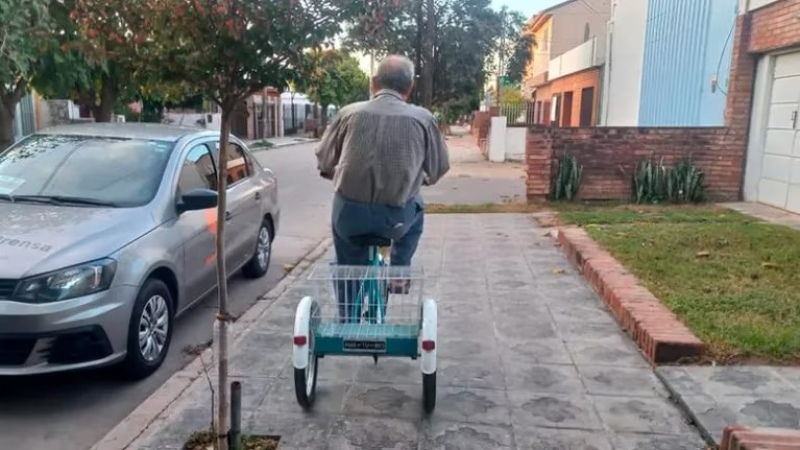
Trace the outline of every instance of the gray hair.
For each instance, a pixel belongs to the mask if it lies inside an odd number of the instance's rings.
[[[403,94],[408,93],[413,85],[415,77],[415,68],[413,63],[409,58],[399,55],[388,55],[379,65],[373,80],[375,85],[379,89],[388,89]]]

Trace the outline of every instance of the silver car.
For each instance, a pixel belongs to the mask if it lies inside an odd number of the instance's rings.
[[[144,378],[156,370],[166,358],[174,328],[174,319],[216,288],[215,240],[217,224],[216,168],[220,133],[189,128],[141,124],[84,124],[59,126],[34,134],[0,154],[0,375],[28,375],[118,364],[132,378]],[[280,214],[276,180],[271,171],[262,167],[242,142],[233,137],[229,149],[226,224],[226,261],[230,274],[241,269],[246,277],[261,278],[268,270],[273,239],[278,228]]]

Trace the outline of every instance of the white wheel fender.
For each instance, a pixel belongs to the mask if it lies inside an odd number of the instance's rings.
[[[421,360],[421,369],[424,374],[429,375],[436,372],[437,354],[438,349],[437,334],[438,319],[437,306],[433,299],[426,299],[422,305],[422,324],[419,341]],[[422,348],[422,343],[426,341],[433,341],[435,347],[431,350],[426,350]]]
[[[304,370],[308,365],[309,361],[309,344],[311,339],[310,332],[311,312],[313,304],[313,299],[309,296],[305,296],[299,303],[297,307],[296,312],[293,335],[293,360],[294,368]],[[296,345],[294,337],[305,336],[305,345]]]

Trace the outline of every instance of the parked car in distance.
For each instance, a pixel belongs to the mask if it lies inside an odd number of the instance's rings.
[[[57,126],[31,135],[0,154],[0,376],[38,374],[118,364],[133,379],[145,378],[159,368],[168,353],[176,318],[216,288],[217,171],[220,133],[200,129],[137,123],[91,124]],[[226,264],[230,275],[239,270],[250,279],[264,276],[269,268],[272,244],[280,219],[276,177],[260,165],[241,141],[232,137],[228,153],[228,177],[226,223]]]

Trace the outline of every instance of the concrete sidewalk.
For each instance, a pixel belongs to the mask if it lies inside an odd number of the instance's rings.
[[[318,396],[315,413],[306,415],[295,402],[291,361],[291,335],[295,306],[301,297],[314,291],[300,281],[293,284],[247,330],[232,351],[231,374],[244,384],[244,417],[247,434],[281,435],[281,449],[434,449],[639,450],[643,449],[696,450],[704,448],[704,443],[675,406],[634,345],[621,332],[595,294],[569,264],[555,243],[527,215],[429,215],[416,263],[438,276],[438,285],[430,291],[439,303],[438,403],[434,414],[426,419],[422,413],[420,363],[408,360],[381,360],[376,367],[370,358],[327,358],[320,361]],[[200,376],[191,380],[171,380],[180,396],[170,404],[150,408],[152,417],[144,422],[143,414],[123,423],[96,448],[179,449],[192,431],[208,428],[211,416],[208,381]],[[119,436],[139,436],[130,445]]]

